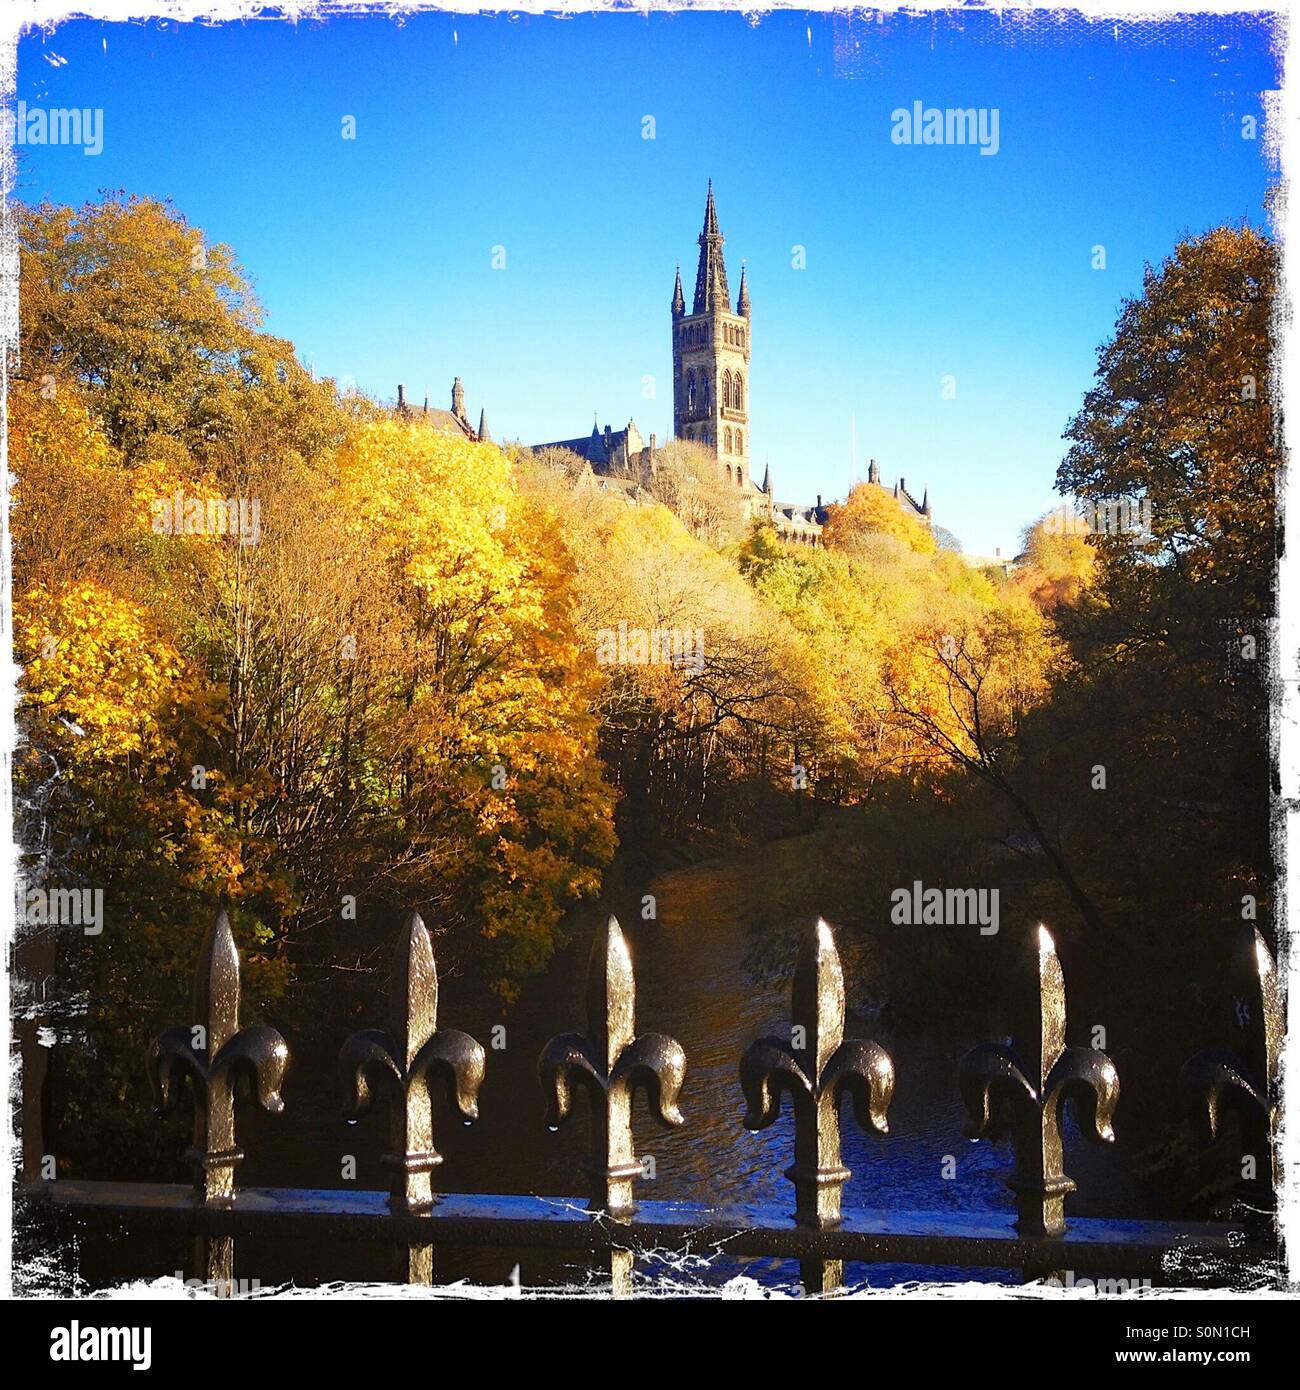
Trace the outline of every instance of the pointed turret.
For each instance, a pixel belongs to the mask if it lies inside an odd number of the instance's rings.
[[[772,486],[770,464],[765,464],[765,469],[762,487],[761,491],[770,498],[772,494]]]
[[[458,376],[454,380],[452,392],[452,414],[459,421],[467,425],[468,421],[465,413],[464,392],[461,380]]]
[[[480,419],[478,430],[478,440],[481,442],[490,442],[491,438],[487,424],[485,407],[481,408]]]
[[[605,441],[600,431],[598,424],[594,423],[586,457],[589,463],[609,461],[605,445]]]
[[[700,253],[695,290],[693,313],[700,314],[719,310],[726,311],[730,302],[723,253],[724,239],[719,229],[716,207],[710,179],[708,189],[703,229],[699,238]]]
[[[680,271],[680,265],[676,271],[676,277],[671,309],[675,319],[683,316],[685,311],[684,297]]]
[[[742,277],[739,290],[736,310],[737,314],[749,318],[751,313],[751,305],[747,282],[747,266],[742,260]]]
[[[928,487],[924,490],[921,510],[923,515],[930,516],[930,507],[928,501]]]
[[[874,459],[871,459],[869,463],[868,482],[878,485],[880,478],[878,465]]]

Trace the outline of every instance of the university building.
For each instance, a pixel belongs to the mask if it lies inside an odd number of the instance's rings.
[[[673,382],[673,438],[702,445],[714,453],[720,482],[735,489],[745,518],[766,517],[785,540],[818,545],[827,512],[820,497],[811,505],[777,501],[770,468],[765,467],[761,483],[755,482],[751,473],[750,368],[752,349],[752,305],[744,266],[733,309],[723,252],[724,243],[710,180],[701,234],[694,293],[688,314],[679,266],[671,300]],[[531,445],[532,450],[563,449],[584,460],[594,480],[637,501],[650,489],[657,465],[658,436],[643,436],[632,419],[620,431],[594,423],[589,435]],[[475,431],[465,412],[463,387],[458,377],[453,386],[452,411],[430,410],[426,399],[422,414],[438,427],[474,440],[489,440],[485,410]],[[927,492],[918,503],[900,478],[891,491],[900,506],[927,524],[932,521]],[[867,484],[883,487],[875,460],[870,460]],[[399,386],[399,410],[411,414]]]

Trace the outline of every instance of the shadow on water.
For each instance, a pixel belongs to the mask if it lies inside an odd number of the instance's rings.
[[[436,1137],[445,1161],[435,1180],[441,1190],[583,1196],[579,1164],[587,1152],[586,1100],[578,1101],[575,1116],[555,1134],[546,1129],[535,1059],[555,1032],[585,1029],[584,977],[591,933],[609,910],[619,917],[630,946],[638,981],[637,1028],[671,1033],[689,1058],[681,1130],[663,1130],[635,1105],[637,1154],[654,1158],[654,1177],[638,1183],[639,1196],[708,1204],[768,1203],[790,1210],[793,1193],[782,1173],[792,1159],[793,1125],[788,1107],[773,1127],[755,1135],[744,1129],[737,1061],[752,1038],[789,1029],[789,990],[755,982],[744,963],[750,942],[745,903],[762,890],[762,869],[749,859],[673,872],[652,883],[659,919],[642,920],[640,895],[577,913],[571,943],[508,1011],[463,979],[443,979],[439,1022],[469,1031],[490,1047],[478,1123],[464,1130],[439,1100]],[[931,1031],[895,1031],[850,1015],[845,1035],[875,1038],[891,1052],[899,1079],[886,1140],[863,1135],[845,1105],[843,1155],[853,1174],[844,1190],[845,1207],[951,1212],[1010,1209],[1002,1180],[1012,1165],[1009,1147],[966,1142],[955,1074],[962,1054],[981,1040],[967,1018],[958,1032],[937,1018]],[[297,1048],[283,1116],[242,1111],[243,1185],[382,1188],[386,1124],[378,1113],[350,1126],[340,1119],[335,1043]],[[237,1251],[237,1276],[270,1284],[390,1277],[385,1254],[371,1247],[321,1241],[306,1245],[247,1239]],[[1069,1208],[1075,1216],[1159,1217],[1167,1214],[1133,1182],[1125,1148],[1093,1149],[1070,1133],[1066,1169],[1081,1185]],[[438,1248],[438,1279],[504,1285],[517,1264],[524,1285],[586,1279],[586,1271],[535,1251]],[[110,1280],[184,1268],[187,1252],[123,1238],[107,1244],[96,1238],[86,1275]],[[790,1262],[729,1259],[724,1254],[700,1267],[664,1257],[671,1274],[714,1284],[741,1273],[769,1285],[793,1284],[798,1274]],[[851,1282],[878,1285],[921,1279],[975,1278],[986,1281],[1016,1277],[1006,1271],[853,1265],[845,1272]],[[342,1177],[347,1157],[355,1158],[355,1182]]]

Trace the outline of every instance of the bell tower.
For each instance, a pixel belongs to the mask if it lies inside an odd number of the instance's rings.
[[[734,313],[731,309],[722,244],[711,181],[709,182],[692,311],[687,315],[679,268],[672,301],[673,345],[674,437],[703,444],[714,450],[728,480],[741,487],[750,480],[749,379],[751,306],[744,268]]]

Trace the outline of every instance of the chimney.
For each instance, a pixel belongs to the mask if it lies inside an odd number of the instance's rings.
[[[397,390],[397,407],[399,411],[405,411],[404,384],[399,384]]]
[[[649,440],[649,446],[651,454],[655,452],[657,440],[657,437],[655,433],[651,433]]]

